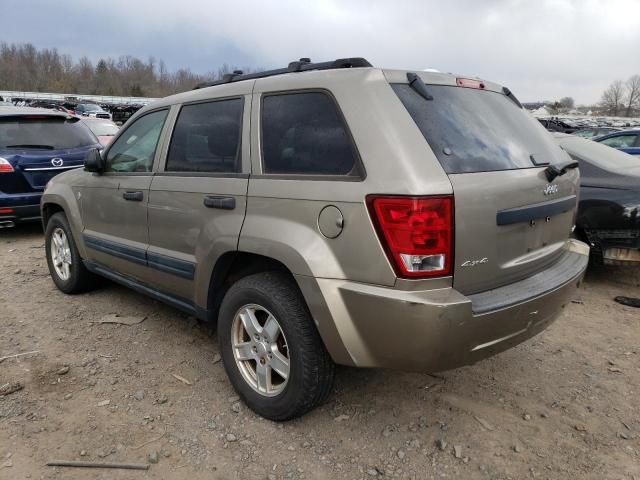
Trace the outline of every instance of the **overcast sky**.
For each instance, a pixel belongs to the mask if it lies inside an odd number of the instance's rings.
[[[304,56],[316,61],[353,56],[363,56],[376,66],[422,69],[427,68],[479,76],[509,86],[523,102],[573,96],[578,104],[596,102],[611,81],[640,73],[640,0],[396,0],[392,1],[360,0],[316,1],[294,0],[219,1],[213,0],[0,0],[0,40],[7,42],[31,42],[40,48],[53,47],[76,58],[85,55],[94,61],[102,57],[132,55],[145,59],[151,56],[164,60],[171,71],[185,66],[199,73],[215,71],[221,63],[267,68],[284,66],[290,61]]]

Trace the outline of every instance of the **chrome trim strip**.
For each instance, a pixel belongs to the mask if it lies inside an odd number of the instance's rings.
[[[38,168],[25,168],[21,170],[25,171],[41,171],[62,170],[67,170],[84,167],[84,163],[83,165],[69,166],[52,167]]]

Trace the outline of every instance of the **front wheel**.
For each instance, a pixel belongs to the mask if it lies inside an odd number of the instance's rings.
[[[235,389],[250,408],[263,417],[277,421],[287,420],[303,415],[325,401],[333,387],[334,365],[324,346],[297,286],[291,277],[279,272],[265,272],[242,278],[229,289],[222,302],[218,324],[218,335],[225,369]]]
[[[47,224],[45,232],[45,246],[47,262],[52,279],[56,286],[64,293],[71,294],[82,292],[87,290],[93,286],[96,278],[85,268],[72,236],[71,230],[66,217],[61,211],[51,217]]]

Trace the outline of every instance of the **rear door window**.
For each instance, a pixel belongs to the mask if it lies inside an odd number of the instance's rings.
[[[262,103],[262,146],[263,168],[265,173],[274,174],[337,175],[358,175],[357,155],[347,128],[334,100],[327,93],[315,91],[286,94],[273,94],[265,96]]]
[[[167,158],[166,171],[185,172],[240,172],[240,155],[243,103],[242,98],[231,99],[183,106],[176,122]]]
[[[557,148],[550,136],[533,117],[503,94],[479,89],[440,85],[426,85],[433,99],[427,100],[406,84],[393,84],[392,87],[410,114],[446,172],[450,174],[489,171],[509,170],[536,167],[531,156],[539,163],[555,161]]]
[[[20,116],[0,118],[0,148],[46,149],[47,150],[70,149],[93,145],[99,142],[86,125],[76,118],[69,119],[62,116],[55,116],[35,115],[33,116]]]

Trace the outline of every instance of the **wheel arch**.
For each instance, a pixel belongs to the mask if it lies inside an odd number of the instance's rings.
[[[66,214],[66,213],[63,207],[56,203],[51,202],[47,202],[42,204],[41,209],[41,216],[42,220],[43,230],[46,230],[49,221],[52,216],[57,213],[61,212]]]
[[[270,271],[280,271],[294,277],[290,269],[285,266],[282,262],[273,258],[254,253],[242,251],[229,251],[220,256],[215,264],[210,277],[207,293],[207,321],[216,322],[220,306],[226,292],[231,285],[240,279],[249,275],[261,272]]]
[[[82,258],[86,258],[86,251],[84,242],[82,236],[83,226],[79,206],[70,190],[66,187],[62,186],[53,186],[48,189],[44,194],[41,201],[41,213],[43,229],[46,231],[47,225],[52,216],[60,212],[64,213],[70,226],[74,241]],[[56,190],[53,192],[48,190]]]
[[[334,361],[344,365],[354,365],[353,359],[346,348],[336,326],[335,321],[314,277],[305,275],[296,274],[283,262],[275,258],[255,253],[244,251],[229,251],[219,257],[212,271],[208,287],[206,310],[206,320],[213,323],[217,323],[218,315],[222,301],[229,287],[239,279],[252,274],[269,271],[279,271],[291,276],[298,288],[327,350]]]

